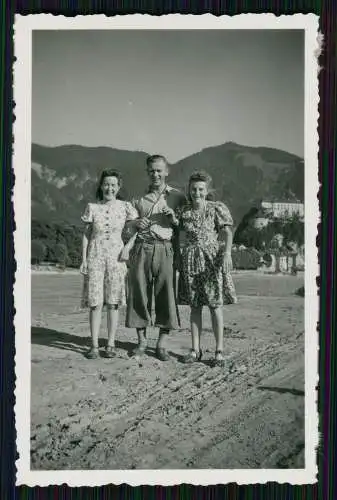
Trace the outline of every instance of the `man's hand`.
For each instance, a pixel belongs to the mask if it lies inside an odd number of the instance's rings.
[[[137,228],[142,230],[148,228],[150,224],[150,220],[146,217],[144,217],[137,220],[136,225]]]

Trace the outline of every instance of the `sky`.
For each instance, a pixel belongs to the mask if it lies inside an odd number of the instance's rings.
[[[230,141],[245,145],[274,147],[304,157],[304,36],[302,31],[274,30],[219,30],[177,31],[113,30],[105,31],[51,30],[33,32],[32,73],[32,142],[47,146],[74,144],[86,146],[102,146],[164,154],[171,163],[206,148]]]

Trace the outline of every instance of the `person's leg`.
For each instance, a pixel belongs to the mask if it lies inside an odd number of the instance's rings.
[[[147,345],[146,328],[137,328],[138,345],[136,349],[134,350],[134,354],[139,354],[143,353],[146,349]]]
[[[210,307],[211,318],[212,322],[212,326],[215,337],[216,343],[216,351],[223,351],[223,310],[221,306],[219,307]]]
[[[158,338],[157,345],[156,344],[157,349],[164,349],[166,345],[166,340],[170,330],[161,328],[159,330],[159,334]]]
[[[115,349],[115,337],[118,326],[119,314],[119,305],[125,305],[125,280],[127,272],[126,264],[116,261],[116,253],[111,249],[107,249],[105,254],[106,262],[106,267],[104,279],[104,302],[107,308],[107,321],[108,339],[105,353],[107,357],[112,357],[116,354]]]
[[[154,281],[155,312],[156,318],[155,323],[159,328],[159,334],[156,349],[157,357],[164,362],[170,358],[166,350],[166,346],[168,335],[171,329],[177,329],[179,325],[178,308],[177,308],[175,288],[173,262],[173,251],[171,243],[160,243],[155,245],[152,266]]]
[[[101,258],[101,255],[97,255],[95,259],[89,259],[88,264],[88,290],[87,288],[88,296],[88,304],[90,308],[89,319],[92,346],[86,356],[90,359],[95,359],[98,355],[98,349],[99,345],[98,341],[101,323],[102,309],[104,301],[104,287],[105,265],[104,259]]]
[[[111,347],[115,347],[115,337],[118,325],[119,313],[118,305],[116,304],[114,305],[107,305],[107,322],[108,336],[108,340],[107,345]]]
[[[127,309],[126,314],[126,327],[132,328],[136,328],[138,340],[138,345],[133,351],[132,355],[142,355],[147,347],[146,330],[146,326],[151,323],[152,295],[152,284],[153,280],[151,268],[151,264],[153,252],[153,248],[149,245],[140,244],[136,246],[133,252],[132,258],[129,264],[128,279]]]
[[[223,350],[223,308],[218,306],[219,307],[210,307],[210,310],[212,322],[212,326],[215,337],[216,343],[215,358],[214,362],[216,366],[223,366],[225,361]]]
[[[132,257],[129,265],[127,302],[126,319],[125,325],[129,328],[135,328],[142,331],[151,323],[151,310],[152,282],[151,265],[153,250],[152,246],[147,246],[140,244],[133,251]]]
[[[119,313],[118,304],[107,304],[107,319],[108,339],[105,351],[105,357],[112,358],[116,356],[115,345],[115,337],[117,329],[118,323]]]
[[[99,345],[98,341],[100,329],[101,321],[102,309],[102,305],[98,305],[90,308],[89,319],[91,336],[92,346],[86,356],[90,359],[95,359],[98,355],[98,351]]]
[[[192,348],[198,355],[200,351],[200,344],[202,328],[202,307],[193,307],[191,308],[190,319],[191,330],[192,342]]]
[[[155,326],[158,326],[162,330],[166,331],[178,329],[180,325],[175,289],[175,284],[174,275],[175,271],[173,267],[173,251],[171,243],[163,243],[161,244],[156,244],[153,257],[152,268],[154,279],[155,316]]]
[[[98,306],[90,308],[90,327],[92,342],[92,346],[98,348],[98,340],[100,329],[101,321],[102,309],[102,305],[98,305]]]
[[[202,328],[202,306],[198,307],[191,307],[190,316],[191,335],[192,341],[192,349],[190,353],[183,357],[183,363],[192,363],[201,359],[202,355],[200,344]]]
[[[170,357],[166,349],[167,339],[170,332],[170,330],[161,328],[160,327],[159,334],[156,346],[156,354],[158,359],[162,361],[167,361],[171,358]]]

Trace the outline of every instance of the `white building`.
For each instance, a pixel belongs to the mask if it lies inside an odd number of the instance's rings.
[[[253,222],[253,226],[258,229],[265,227],[269,223],[272,218],[280,218],[287,219],[291,217],[296,214],[302,219],[304,218],[304,204],[298,201],[283,201],[273,200],[271,201],[265,200],[260,203],[259,211],[255,217]]]
[[[261,201],[261,208],[262,210],[267,216],[271,216],[277,218],[287,218],[297,214],[299,217],[304,218],[304,204],[298,201],[294,201],[290,202],[286,201],[278,201]]]

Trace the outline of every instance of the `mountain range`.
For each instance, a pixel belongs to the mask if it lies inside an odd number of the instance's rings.
[[[32,165],[31,191],[32,201],[32,218],[41,221],[80,224],[80,216],[87,202],[94,200],[97,181],[103,168],[114,168],[120,171],[123,177],[123,193],[126,198],[132,198],[141,195],[147,187],[145,164],[147,153],[140,151],[129,151],[106,147],[86,147],[75,145],[47,147],[32,143],[31,157]],[[304,201],[304,163],[300,157],[277,149],[262,147],[249,147],[230,142],[222,145],[206,148],[170,166],[169,184],[184,190],[190,174],[195,170],[205,170],[213,177],[214,198],[225,202],[231,210],[236,226],[240,223],[243,216],[262,199],[272,199],[280,201]]]

